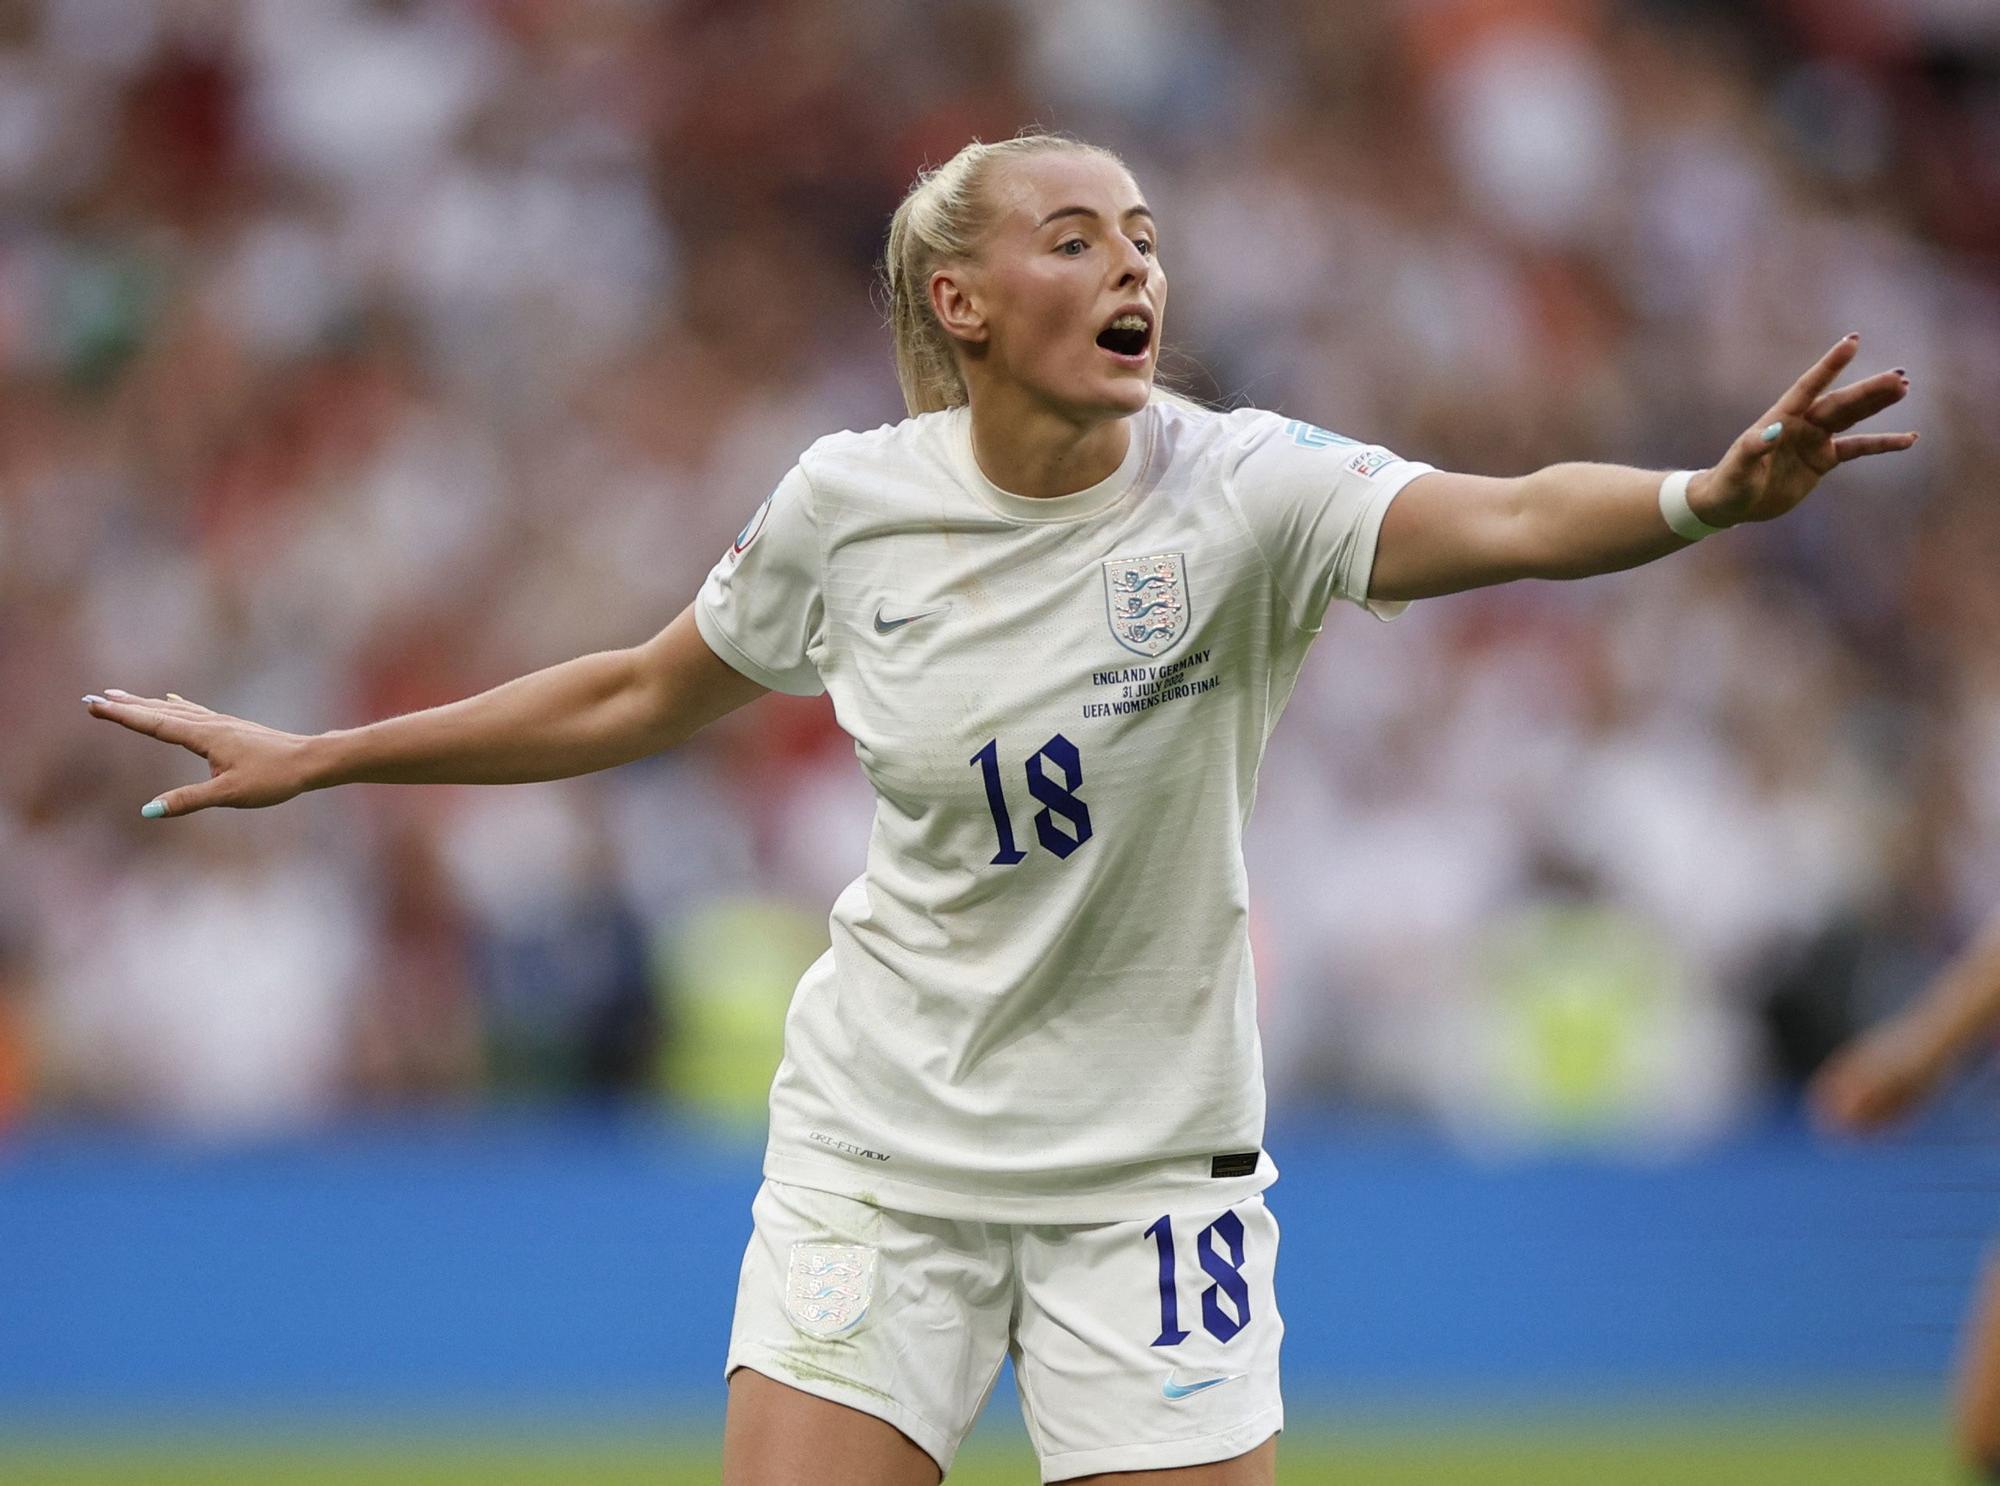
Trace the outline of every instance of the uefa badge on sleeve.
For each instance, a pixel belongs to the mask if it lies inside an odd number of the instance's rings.
[[[1149,657],[1158,657],[1177,644],[1187,631],[1190,619],[1184,553],[1171,553],[1137,557],[1112,558],[1103,563],[1108,621],[1113,635],[1125,648]]]
[[[740,555],[756,538],[761,531],[770,512],[772,497],[767,495],[747,521],[732,544],[731,550],[733,554]]]
[[[803,1242],[792,1245],[785,1294],[785,1310],[793,1325],[808,1336],[830,1339],[853,1331],[864,1320],[871,1300],[878,1252],[868,1246]]]
[[[1376,448],[1364,448],[1349,458],[1345,466],[1361,477],[1372,480],[1384,469],[1394,462],[1394,458],[1387,451]]]

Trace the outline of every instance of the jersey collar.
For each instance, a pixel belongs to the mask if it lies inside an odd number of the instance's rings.
[[[980,469],[972,449],[970,412],[963,406],[951,410],[950,444],[953,461],[963,482],[982,503],[1009,520],[1039,523],[1073,520],[1092,515],[1112,505],[1137,484],[1150,459],[1155,419],[1152,403],[1134,415],[1127,453],[1118,468],[1097,484],[1066,495],[1042,498],[1025,497],[1000,489]]]

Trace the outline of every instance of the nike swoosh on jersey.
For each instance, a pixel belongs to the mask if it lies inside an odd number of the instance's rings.
[[[947,611],[950,606],[944,605],[892,619],[885,619],[879,606],[873,621],[877,634],[889,634],[902,627],[919,619]]]
[[[1196,1381],[1188,1384],[1177,1383],[1171,1373],[1163,1382],[1162,1394],[1169,1400],[1178,1400],[1240,1378],[1241,1374],[1220,1376]]]

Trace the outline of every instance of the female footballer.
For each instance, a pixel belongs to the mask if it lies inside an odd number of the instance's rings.
[[[772,1090],[769,1141],[729,1349],[724,1479],[732,1486],[927,1486],[940,1480],[1010,1354],[1043,1480],[1243,1486],[1274,1481],[1282,1324],[1272,1291],[1278,1229],[1260,1194],[1270,1182],[1241,842],[1263,748],[1333,598],[1391,615],[1413,599],[1526,577],[1579,577],[1650,562],[1722,527],[1783,515],[1842,461],[1909,448],[1916,435],[1844,432],[1905,396],[1907,379],[1887,372],[1829,391],[1858,342],[1840,340],[1709,469],[1671,473],[1571,463],[1512,480],[1451,474],[1271,412],[1211,412],[1154,389],[1167,290],[1153,213],[1118,157],[1067,138],[1036,135],[969,147],[919,179],[891,221],[886,267],[906,422],[819,440],[753,514],[687,609],[644,645],[569,661],[453,704],[347,731],[291,736],[169,696],[88,698],[92,713],[200,754],[212,777],[147,804],[148,817],[267,805],[343,782],[527,783],[603,769],[670,747],[766,690],[829,695],[879,799],[864,873],[833,903],[830,948],[799,981]]]
[[[1836,1054],[1816,1075],[1809,1093],[1816,1114],[1831,1127],[1856,1132],[1878,1129],[1911,1112],[1938,1090],[1977,1046],[1988,1045],[2000,1030],[2000,914],[1993,916],[1971,948],[1947,966],[1924,995],[1899,1014],[1873,1028]],[[2000,1256],[1989,1259],[1961,1346],[1954,1413],[1959,1452],[1964,1463],[1983,1479],[2000,1481]]]

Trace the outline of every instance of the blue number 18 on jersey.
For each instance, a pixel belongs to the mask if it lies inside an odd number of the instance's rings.
[[[1091,838],[1092,826],[1088,807],[1074,792],[1083,782],[1080,753],[1075,744],[1058,732],[1025,761],[1028,792],[1043,806],[1034,817],[1037,838],[1045,849],[1064,860]],[[1000,847],[990,863],[994,865],[1015,865],[1028,854],[1017,846],[1002,784],[997,739],[990,740],[968,762],[980,768]],[[1044,769],[1045,762],[1061,772],[1059,784]],[[1068,823],[1066,828],[1056,822],[1058,816]]]

